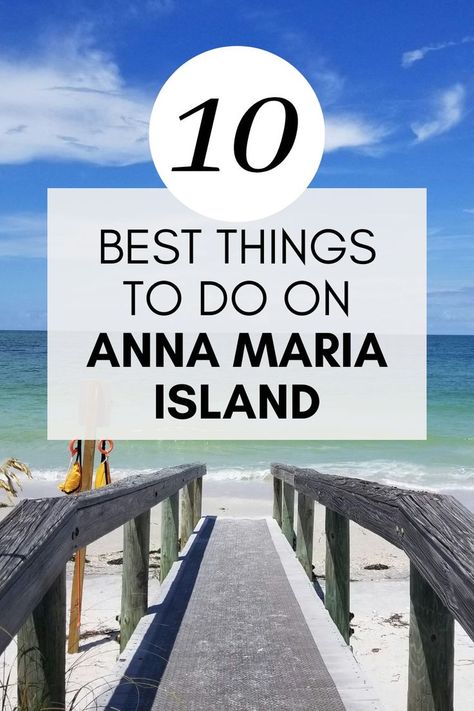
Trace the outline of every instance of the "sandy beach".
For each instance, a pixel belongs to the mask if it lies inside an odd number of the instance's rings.
[[[406,708],[409,605],[409,565],[406,555],[379,537],[351,523],[351,609],[354,615],[351,643],[356,658],[372,683],[385,708],[391,711],[402,711]],[[67,656],[67,688],[68,708],[79,708],[108,686],[107,680],[119,653],[117,638],[119,627],[117,617],[120,611],[122,539],[121,528],[93,543],[87,550],[80,653]],[[203,499],[203,514],[222,516],[272,516],[272,481],[216,481],[204,480]],[[455,669],[455,709],[463,711],[469,707],[468,699],[474,696],[474,644],[456,624]],[[160,506],[152,510],[151,528],[150,602],[159,594]],[[314,566],[319,584],[324,590],[324,507],[315,505]],[[29,497],[56,495],[56,485],[51,482],[29,482],[22,494]],[[4,681],[11,667],[15,667],[15,642],[3,654],[2,674]],[[6,708],[15,708],[14,671],[10,678],[9,703]],[[69,562],[67,572],[69,600],[73,564]],[[472,506],[473,497],[456,492],[466,505]]]

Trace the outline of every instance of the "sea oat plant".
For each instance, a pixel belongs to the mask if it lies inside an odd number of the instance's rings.
[[[12,505],[13,499],[17,497],[18,493],[22,488],[21,480],[17,473],[23,473],[26,477],[31,479],[32,475],[29,467],[15,458],[8,458],[0,467],[0,489],[6,490],[7,501],[0,501],[0,506],[7,506]]]

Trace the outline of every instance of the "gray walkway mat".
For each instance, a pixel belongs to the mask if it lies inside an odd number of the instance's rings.
[[[128,668],[126,674],[108,702],[108,710],[215,711],[342,711],[344,706],[313,639],[280,561],[265,520],[217,519],[207,518],[175,580],[165,602],[159,608]]]

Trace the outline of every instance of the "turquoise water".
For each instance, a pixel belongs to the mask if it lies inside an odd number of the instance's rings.
[[[376,479],[380,481],[435,488],[474,488],[474,336],[431,336],[428,340],[428,440],[424,442],[324,442],[318,441],[296,442],[221,442],[118,442],[111,461],[112,469],[117,474],[133,471],[150,470],[172,464],[194,461],[206,461],[213,477],[221,479],[259,478],[267,476],[270,461],[282,461],[305,466],[313,466],[325,471]],[[46,332],[0,331],[0,462],[8,456],[14,456],[30,464],[36,478],[59,479],[68,465],[67,442],[46,441]]]

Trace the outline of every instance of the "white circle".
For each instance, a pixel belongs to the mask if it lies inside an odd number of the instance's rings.
[[[196,212],[210,218],[226,221],[249,221],[267,217],[280,211],[295,201],[305,190],[319,167],[324,147],[324,119],[318,99],[310,84],[295,67],[272,53],[252,47],[231,46],[214,49],[198,55],[179,67],[164,84],[157,97],[151,114],[149,135],[151,154],[157,170],[166,186],[177,199]],[[252,172],[239,164],[234,151],[236,133],[243,117],[255,104],[266,99],[275,99],[264,102],[256,112],[248,135],[247,150],[243,152],[249,166],[261,172]],[[287,155],[276,167],[263,171],[275,159],[284,132],[286,112],[285,102],[291,102],[297,113],[297,129],[293,144]],[[200,165],[220,169],[212,171],[172,169],[192,166],[200,128],[209,121],[215,108],[214,118],[204,161],[200,160]],[[207,101],[206,106],[185,117],[179,118]]]

